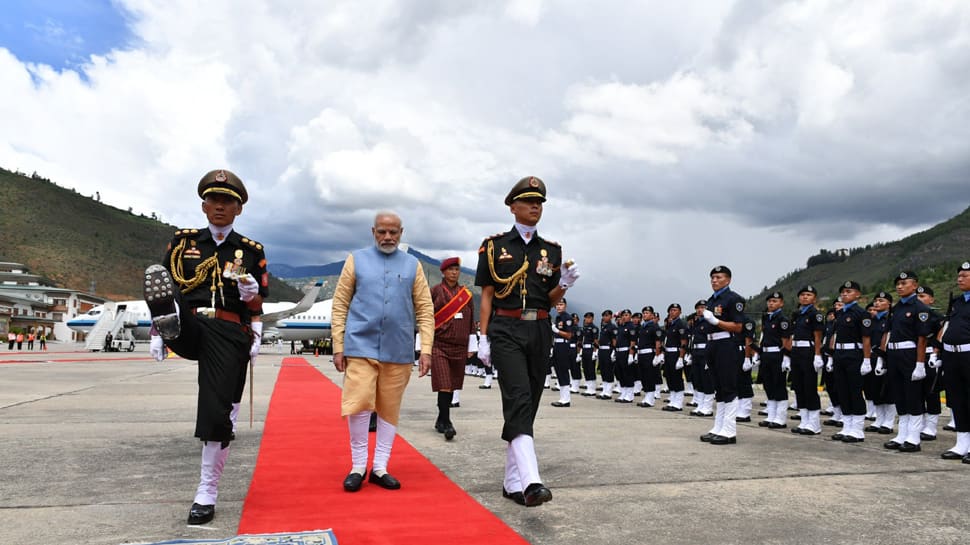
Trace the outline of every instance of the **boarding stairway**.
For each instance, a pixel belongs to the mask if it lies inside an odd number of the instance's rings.
[[[129,351],[134,347],[134,338],[131,332],[125,327],[128,320],[128,312],[125,305],[120,305],[110,302],[106,302],[104,310],[98,320],[89,332],[86,338],[85,350],[100,351],[105,349],[105,340],[109,332],[113,338],[112,345],[116,350],[126,346]]]

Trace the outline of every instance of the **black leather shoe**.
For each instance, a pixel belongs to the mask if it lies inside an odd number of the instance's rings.
[[[451,403],[450,407],[453,408],[459,408],[460,406],[460,402],[453,402],[455,403]]]
[[[765,420],[758,423],[759,428],[760,427],[768,427],[770,423],[769,421]]]
[[[572,403],[568,402],[555,401],[550,404],[554,407],[561,407],[559,408],[566,407],[570,407]]]
[[[830,416],[834,415],[834,411],[827,409],[820,411],[820,414],[828,416]]]
[[[524,496],[522,491],[509,493],[503,486],[502,493],[503,497],[512,501],[519,505],[526,505]]]
[[[696,402],[690,401],[692,402],[688,402],[686,405],[690,407],[698,407],[698,405]]]
[[[922,447],[918,444],[914,444],[907,441],[898,447],[899,452],[920,452]]]
[[[966,464],[970,464],[970,453],[962,458],[962,463]]]
[[[789,431],[793,434],[801,434],[803,429],[803,428],[798,427],[794,427]]]
[[[844,435],[842,441],[846,443],[855,443],[864,442],[864,438],[859,438],[854,436],[848,435]]]
[[[379,477],[372,470],[369,475],[368,482],[372,483],[389,490],[396,490],[401,488],[401,483],[387,472],[383,476]]]
[[[844,424],[843,423],[834,419],[825,419],[827,420],[823,421],[823,425],[840,427]]]
[[[552,500],[552,494],[550,490],[540,483],[531,483],[525,490],[523,494],[525,505],[529,507],[537,506]]]
[[[956,430],[955,426],[952,426],[948,424],[943,427],[943,429],[946,431],[956,431]]]
[[[611,399],[612,396],[604,394],[598,394],[597,393],[596,398],[602,400],[607,400]]]
[[[889,427],[888,427],[883,426],[879,427],[878,432],[879,434],[886,435],[893,434],[893,429]]]
[[[641,402],[636,403],[637,406],[645,408],[650,408],[654,406],[654,405],[645,401],[641,401]],[[668,409],[665,406],[663,410],[664,410]]]
[[[492,388],[491,385],[486,385],[482,384],[484,385],[479,385],[479,389],[490,389]]]
[[[801,430],[798,432],[802,435],[821,435],[821,431],[817,432],[814,431],[806,428],[795,428]]]
[[[751,422],[751,417],[749,416],[745,416],[747,417],[736,417],[735,420],[737,422]]]
[[[769,413],[765,410],[759,410],[757,414],[761,416],[767,416],[768,414]]]
[[[710,432],[700,436],[700,440],[703,442],[710,442],[713,437],[715,436],[714,434]]]
[[[801,420],[801,416],[797,414],[789,416],[792,420],[796,420],[800,421]]]
[[[445,439],[449,441],[455,437],[456,433],[455,429],[451,423],[447,423],[443,432]]]
[[[596,395],[595,393],[584,392],[580,394],[580,395],[584,397],[592,397]]]
[[[668,405],[662,408],[663,411],[673,412],[682,411],[682,408],[673,407],[673,406]]]
[[[840,432],[837,433],[830,437],[834,441],[842,441],[845,439],[846,435],[845,435]]]
[[[883,447],[887,449],[894,450],[899,450],[901,446],[901,444],[893,440],[883,443]]]
[[[869,432],[878,432],[880,428],[880,427],[873,424],[874,425],[869,425],[864,428],[864,431]]]
[[[763,401],[762,401],[758,404],[762,407],[766,407],[767,406],[767,402]]]
[[[195,503],[193,503],[188,516],[187,523],[191,525],[198,525],[210,522],[214,517],[214,505],[202,505]]]
[[[865,419],[866,421],[870,421],[874,422],[876,419],[876,417],[874,416],[866,416]]]
[[[936,435],[932,435],[925,433],[921,432],[920,435],[921,440],[926,441],[935,441],[936,439]]]
[[[356,473],[350,473],[345,479],[343,483],[344,490],[348,492],[355,492],[359,491],[362,485],[363,481],[363,475]]]
[[[634,403],[632,402],[634,401],[625,399],[619,398],[618,398],[614,400],[614,402],[619,403]]]
[[[950,450],[946,450],[941,454],[941,458],[945,460],[959,460],[964,458],[964,456]]]
[[[713,435],[709,444],[716,445],[736,444],[737,440],[736,437],[727,437],[719,435]]]
[[[768,426],[766,426],[770,429],[780,429],[787,428],[787,424],[782,424],[774,422],[769,422]]]
[[[436,432],[440,433],[444,433],[446,428],[446,427],[444,423],[436,420],[435,424],[435,428]]]

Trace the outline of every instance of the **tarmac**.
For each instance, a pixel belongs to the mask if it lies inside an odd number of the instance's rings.
[[[849,444],[828,440],[838,428],[826,428],[823,435],[811,437],[757,427],[758,419],[738,425],[738,444],[714,447],[697,439],[713,425],[710,419],[605,401],[574,395],[571,408],[550,407],[557,394],[547,391],[536,423],[536,441],[542,477],[555,499],[539,507],[525,508],[501,497],[505,445],[500,438],[502,420],[498,386],[482,391],[480,378],[467,377],[459,408],[451,409],[458,435],[450,443],[433,430],[436,408],[429,377],[419,378],[414,372],[404,401],[399,433],[473,497],[534,545],[595,544],[952,544],[970,542],[970,466],[938,457],[955,443],[955,433],[940,430],[938,441],[924,442],[922,453],[904,454],[881,448],[887,436],[867,433],[865,443]],[[51,344],[48,352],[0,351],[0,544],[120,544],[182,539],[213,539],[234,536],[253,470],[269,400],[283,355],[266,346],[255,368],[254,423],[250,429],[248,403],[244,399],[237,436],[220,488],[215,521],[193,528],[184,523],[198,481],[199,443],[193,436],[197,386],[195,363],[176,358],[159,363],[149,359],[144,343],[132,353],[88,353],[76,344]],[[327,355],[305,358],[338,385],[341,381]],[[455,520],[455,541],[472,531]],[[339,511],[335,509],[332,521],[339,542]],[[309,430],[307,441],[326,441]],[[403,486],[421,485],[402,478]]]

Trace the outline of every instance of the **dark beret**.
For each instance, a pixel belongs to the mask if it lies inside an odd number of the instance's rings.
[[[843,283],[840,288],[840,292],[849,289],[853,289],[861,291],[861,287],[859,283],[850,280]]]
[[[816,294],[817,296],[817,291],[815,287],[811,285],[807,285],[803,287],[798,291],[797,295],[801,295],[803,293],[809,293]]]
[[[440,270],[443,271],[450,267],[455,266],[460,266],[460,257],[450,257],[442,261],[440,265]]]
[[[894,283],[897,283],[903,280],[910,279],[914,280],[918,280],[918,277],[915,272],[911,271],[902,271],[895,277]]]
[[[726,266],[720,265],[713,268],[710,272],[710,277],[717,273],[725,273],[728,277],[732,277],[732,271]]]

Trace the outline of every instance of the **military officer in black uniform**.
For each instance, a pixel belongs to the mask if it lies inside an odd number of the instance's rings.
[[[918,286],[917,291],[917,296],[920,301],[930,308],[930,334],[927,338],[926,357],[927,375],[923,382],[926,411],[924,415],[922,430],[919,437],[924,441],[931,441],[936,439],[939,419],[942,409],[940,395],[943,390],[943,382],[940,377],[942,361],[938,355],[942,347],[937,337],[943,322],[943,315],[934,308],[935,296],[931,286]]]
[[[893,301],[892,295],[881,290],[874,296],[872,304],[874,313],[872,317],[872,326],[870,330],[871,348],[872,357],[876,360],[871,373],[866,374],[863,378],[864,393],[867,401],[872,403],[875,420],[872,425],[866,426],[865,431],[886,434],[892,433],[895,421],[896,409],[887,387],[887,379],[885,371],[886,354],[882,347],[889,315],[889,310]]]
[[[784,305],[784,295],[778,291],[770,293],[766,298],[767,312],[762,318],[761,357],[759,374],[764,388],[767,400],[767,418],[758,425],[774,429],[787,427],[788,392],[787,387],[787,374],[791,368],[791,323],[783,311]]]
[[[863,393],[862,375],[867,367],[871,370],[870,353],[870,331],[872,320],[868,313],[857,302],[861,294],[861,287],[857,282],[847,281],[841,286],[840,295],[844,307],[836,313],[833,335],[829,345],[833,352],[831,367],[835,386],[838,392],[843,418],[842,431],[833,435],[832,439],[851,443],[864,441],[864,420],[866,412],[866,405]]]
[[[613,320],[613,312],[608,309],[603,311],[601,318],[600,331],[598,341],[598,361],[602,382],[602,391],[597,397],[598,399],[607,400],[611,399],[615,377],[614,373],[615,361],[614,351],[616,344],[617,327]]]
[[[546,196],[546,185],[536,177],[526,177],[517,182],[504,199],[516,221],[511,231],[485,239],[479,250],[476,284],[482,287],[481,301],[479,359],[491,362],[497,371],[502,400],[504,422],[502,437],[507,443],[503,496],[523,505],[536,506],[552,499],[552,492],[541,482],[534,442],[534,422],[540,402],[552,339],[548,310],[554,301],[558,301],[580,276],[576,266],[563,261],[560,246],[539,236],[536,227],[541,217]]]
[[[710,272],[711,287],[714,291],[702,313],[703,318],[716,329],[707,335],[707,345],[708,365],[711,369],[715,385],[715,398],[717,402],[714,427],[708,433],[701,436],[701,440],[716,445],[736,443],[736,420],[739,405],[738,394],[738,378],[743,357],[741,351],[745,301],[740,295],[730,289],[732,274],[727,266],[716,266]]]
[[[690,415],[706,417],[713,416],[714,396],[715,392],[713,377],[707,361],[707,335],[715,331],[714,327],[703,318],[703,312],[706,308],[706,300],[700,300],[695,303],[695,313],[689,327],[690,336],[689,353],[685,358],[685,362],[693,368],[693,377],[694,393],[693,400],[696,404],[696,409],[691,411]]]
[[[735,418],[736,422],[750,422],[751,418],[754,394],[752,373],[754,368],[760,363],[760,347],[756,341],[757,328],[753,319],[745,315],[742,324],[742,341],[743,345],[740,349],[742,353],[742,364],[740,368],[737,382],[738,410]]]
[[[663,370],[669,392],[669,403],[662,409],[666,411],[682,411],[684,399],[684,379],[683,372],[687,341],[687,328],[681,316],[681,306],[677,303],[673,303],[668,306],[664,330],[663,351],[664,357]]]
[[[662,354],[662,343],[665,335],[658,325],[657,316],[652,306],[645,306],[642,310],[640,325],[637,332],[637,356],[640,379],[644,389],[644,399],[636,405],[647,408],[653,407],[659,397],[659,393],[662,382],[659,358]]]
[[[163,344],[185,359],[198,361],[198,399],[195,435],[203,442],[200,483],[188,517],[188,524],[204,524],[214,517],[219,482],[234,434],[235,422],[246,379],[247,363],[258,353],[261,331],[262,300],[268,295],[268,277],[263,246],[233,230],[233,221],[241,214],[248,195],[242,181],[229,170],[214,170],[204,175],[198,185],[198,194],[202,199],[202,209],[208,220],[208,228],[177,230],[161,264],[148,267],[144,276],[144,295],[153,319],[153,335],[150,347],[151,354],[160,361],[165,357]],[[211,315],[196,314],[199,307],[214,309]]]
[[[567,312],[567,300],[563,298],[555,304],[557,314],[553,322],[553,363],[559,387],[559,400],[552,402],[551,406],[559,408],[570,407],[571,403],[571,388],[570,369],[575,358],[575,349],[569,346],[575,342],[577,330],[571,314]]]
[[[951,300],[945,318],[945,322],[941,329],[940,341],[942,345],[943,375],[948,404],[952,410],[957,437],[955,446],[940,455],[945,459],[962,459],[963,463],[970,464],[970,262],[964,262],[957,269],[957,287],[962,292]]]
[[[813,285],[805,285],[798,292],[799,307],[792,315],[790,319],[792,334],[791,363],[790,379],[799,410],[800,424],[792,429],[792,433],[807,435],[817,435],[821,433],[820,412],[820,398],[818,392],[818,373],[824,365],[821,354],[822,344],[822,336],[825,325],[824,315],[815,307],[817,291]]]
[[[930,315],[931,309],[917,299],[918,277],[911,271],[903,271],[898,274],[895,280],[896,289],[899,300],[892,309],[887,326],[888,334],[886,344],[887,359],[886,363],[888,383],[891,399],[895,402],[899,424],[899,432],[895,438],[884,444],[884,448],[906,452],[916,452],[921,450],[921,437],[925,401],[922,382],[926,376],[926,356],[927,338],[931,333]]]
[[[580,333],[580,350],[583,376],[585,381],[585,390],[581,395],[585,397],[592,397],[596,395],[596,374],[597,346],[600,330],[593,322],[595,315],[591,312],[584,313],[584,321]]]

